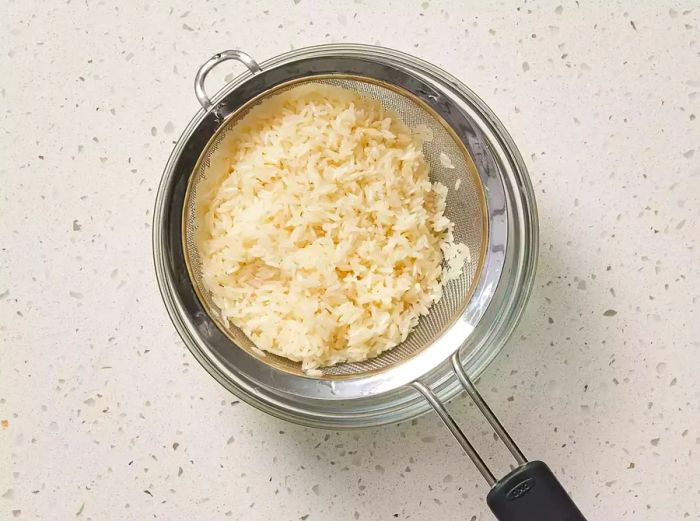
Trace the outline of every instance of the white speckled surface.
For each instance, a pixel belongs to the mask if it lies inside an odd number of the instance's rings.
[[[696,2],[419,2],[208,2],[134,2],[119,6],[91,0],[43,4],[15,0],[0,7],[0,314],[0,519],[290,519],[432,519],[489,520],[483,481],[433,414],[408,424],[355,432],[323,432],[283,423],[236,401],[201,369],[179,340],[160,301],[150,258],[151,212],[156,186],[175,139],[197,109],[191,85],[196,68],[216,51],[238,46],[261,60],[295,47],[334,41],[375,43],[413,53],[459,76],[489,103],[511,132],[526,159],[538,197],[541,220],[541,256],[535,290],[518,331],[479,385],[528,455],[549,461],[590,519],[700,519],[700,379],[699,255],[700,153],[700,8]],[[508,461],[473,408],[463,399],[452,406],[490,463],[504,472]]]

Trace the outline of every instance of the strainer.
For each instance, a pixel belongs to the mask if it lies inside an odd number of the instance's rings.
[[[480,99],[454,78],[424,62],[395,51],[369,46],[328,45],[291,52],[259,65],[242,51],[230,50],[215,55],[198,70],[194,89],[203,110],[193,119],[174,149],[159,188],[154,215],[154,252],[159,285],[172,320],[192,353],[217,380],[248,403],[279,417],[311,426],[345,428],[381,424],[408,418],[434,408],[492,487],[487,501],[500,519],[515,520],[538,511],[539,520],[584,519],[544,463],[528,462],[476,390],[472,380],[495,355],[514,326],[527,298],[534,272],[537,226],[533,195],[522,160],[504,129]],[[433,138],[423,146],[432,179],[449,187],[446,215],[454,224],[455,241],[468,244],[472,257],[465,261],[460,278],[445,285],[443,296],[402,344],[369,361],[336,365],[313,377],[304,373],[296,362],[258,351],[242,331],[221,320],[217,309],[201,282],[197,237],[204,197],[221,153],[220,144],[249,110],[264,99],[312,83],[336,85],[382,103],[411,128],[428,127]],[[468,392],[520,466],[498,482],[443,405],[463,387]],[[211,100],[205,92],[204,81],[209,72],[225,60],[238,60],[249,69]],[[542,505],[569,518],[540,511]],[[442,154],[450,158],[452,169],[443,165]]]

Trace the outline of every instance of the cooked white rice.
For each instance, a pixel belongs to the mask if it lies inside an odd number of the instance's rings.
[[[226,138],[216,161],[212,161],[209,191],[199,243],[203,280],[224,320],[236,324],[260,349],[300,362],[305,370],[371,358],[403,341],[432,304],[440,299],[444,282],[458,277],[469,253],[466,245],[453,243],[452,223],[443,215],[448,188],[428,180],[429,169],[422,152],[424,132],[412,133],[405,125],[376,102],[335,86],[305,85],[272,97],[252,109]]]

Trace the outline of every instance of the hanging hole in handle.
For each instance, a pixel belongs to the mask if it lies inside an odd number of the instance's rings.
[[[213,105],[204,88],[204,82],[207,76],[216,66],[225,61],[231,60],[235,60],[245,65],[252,74],[258,73],[262,70],[256,61],[250,56],[244,52],[239,50],[226,50],[213,56],[202,65],[197,72],[194,83],[195,93],[198,100],[203,109],[207,111],[211,109]]]

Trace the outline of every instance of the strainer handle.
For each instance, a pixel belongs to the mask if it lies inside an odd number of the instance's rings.
[[[213,105],[209,97],[204,90],[204,82],[209,72],[222,62],[229,60],[236,60],[245,65],[252,74],[259,72],[262,70],[256,61],[250,56],[244,52],[239,50],[226,50],[214,55],[201,66],[197,72],[194,83],[195,93],[200,104],[206,112],[210,110]]]
[[[518,467],[494,484],[487,496],[487,503],[497,519],[501,521],[586,521],[583,515],[560,483],[546,464],[540,461],[532,461]]]
[[[437,413],[481,473],[491,488],[487,498],[487,503],[499,521],[586,521],[578,508],[546,464],[540,461],[528,461],[478,391],[465,372],[457,352],[452,359],[453,368],[460,382],[479,409],[489,422],[497,435],[514,457],[518,464],[516,468],[501,479],[497,479],[468,439],[438,396],[426,385],[418,381],[411,383],[412,387],[419,391]]]

